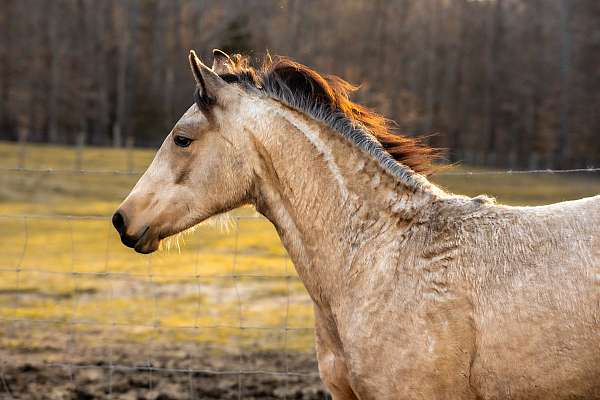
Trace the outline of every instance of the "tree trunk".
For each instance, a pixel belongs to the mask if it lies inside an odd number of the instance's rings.
[[[499,66],[502,38],[502,1],[496,1],[492,13],[491,23],[489,24],[488,43],[488,53],[486,57],[486,72],[485,109],[485,121],[487,144],[485,151],[486,164],[492,165],[496,165],[497,161],[497,134],[498,92],[497,84],[500,79],[499,74],[500,69]]]
[[[133,36],[137,26],[137,0],[130,0],[125,5],[122,30],[122,38],[119,50],[119,56],[117,72],[117,102],[116,119],[113,128],[113,147],[123,147],[123,135],[128,133],[128,115],[130,104],[133,75],[133,63],[134,47]]]
[[[560,100],[559,123],[559,128],[557,136],[555,151],[554,164],[560,168],[567,166],[567,158],[569,154],[568,147],[569,121],[570,87],[571,51],[571,35],[569,23],[570,17],[570,0],[559,0],[561,44],[560,49]]]
[[[14,133],[10,131],[14,128],[10,120],[10,84],[12,72],[11,69],[11,45],[12,41],[11,32],[11,28],[13,0],[0,1],[0,24],[2,35],[0,49],[0,138],[10,138]]]
[[[467,41],[467,30],[466,5],[464,0],[459,0],[459,30],[455,60],[452,67],[453,74],[449,75],[453,77],[449,91],[452,96],[448,105],[452,115],[449,119],[452,122],[448,124],[451,130],[447,133],[450,135],[449,141],[450,145],[450,161],[454,162],[461,161],[464,153],[464,145],[462,137],[462,132],[465,128],[466,120],[465,116],[464,97],[465,88],[464,77],[463,64],[465,53],[465,48]]]
[[[436,74],[436,48],[438,44],[437,39],[439,26],[437,25],[439,9],[439,5],[436,0],[432,0],[427,3],[432,4],[432,9],[428,10],[428,14],[430,17],[428,23],[426,59],[426,78],[424,91],[425,95],[425,105],[424,128],[425,132],[431,133],[434,118],[435,108],[435,96],[437,95]]]
[[[63,46],[58,33],[58,28],[59,20],[56,12],[57,4],[55,0],[48,2],[48,32],[50,47],[50,55],[48,76],[49,86],[47,97],[48,117],[48,139],[50,143],[57,143],[59,140],[59,130],[58,121],[59,105],[58,94],[60,90],[61,70],[60,62],[62,55]]]

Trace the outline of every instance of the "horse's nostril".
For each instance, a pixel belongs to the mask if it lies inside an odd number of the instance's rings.
[[[113,225],[120,235],[123,235],[125,232],[125,221],[121,211],[116,211],[112,218],[112,223]]]

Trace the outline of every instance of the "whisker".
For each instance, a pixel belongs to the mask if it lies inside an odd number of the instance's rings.
[[[231,231],[235,225],[234,219],[230,212],[219,214],[212,217],[193,227],[194,229],[198,226],[208,226],[213,227],[219,229],[220,232],[227,233],[231,232]]]
[[[200,223],[178,233],[164,239],[159,244],[159,250],[166,249],[167,253],[172,247],[176,247],[179,253],[181,253],[181,243],[186,244],[185,237],[186,236],[193,233],[197,230],[199,226],[207,226],[218,229],[220,232],[229,233],[233,228],[235,224],[234,219],[230,212],[218,214]]]

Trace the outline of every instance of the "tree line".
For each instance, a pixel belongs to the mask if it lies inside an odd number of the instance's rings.
[[[234,0],[223,1],[179,0],[1,0],[0,9],[0,139],[72,144],[156,146],[191,103],[194,84],[186,62],[188,49],[197,49],[209,63],[212,47],[260,58],[266,51],[291,57],[324,73],[336,74],[363,86],[354,97],[397,122],[399,132],[412,135],[428,135],[430,145],[448,149],[448,160],[511,168],[558,168],[600,166],[600,1],[596,0]]]

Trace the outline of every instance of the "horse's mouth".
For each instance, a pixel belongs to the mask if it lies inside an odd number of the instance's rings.
[[[151,230],[149,226],[144,228],[141,234],[136,237],[131,236],[127,235],[121,235],[121,242],[126,246],[133,249],[137,252],[143,254],[148,254],[153,252],[157,250],[160,242],[160,238],[152,234]]]
[[[159,247],[160,241],[159,239],[155,238],[143,243],[139,244],[134,247],[135,251],[141,254],[147,254],[155,252]]]
[[[133,247],[136,252],[143,254],[148,254],[153,252],[157,250],[159,246],[160,240],[159,236],[152,235],[150,227],[148,225]]]
[[[162,229],[157,226],[145,225],[134,234],[127,234],[126,224],[122,212],[117,211],[113,217],[112,222],[119,234],[122,244],[132,249],[141,254],[147,254],[152,253],[158,250],[162,240],[170,236],[180,233],[180,230],[168,230]]]

